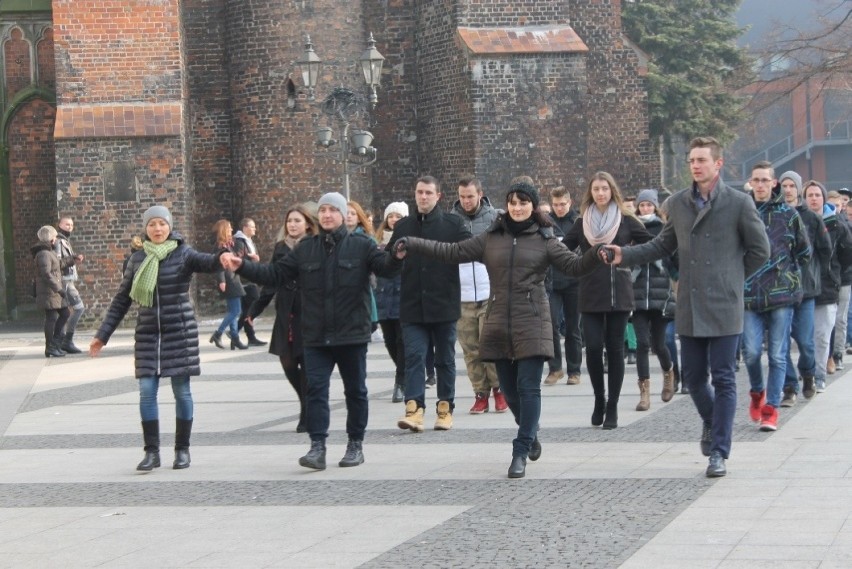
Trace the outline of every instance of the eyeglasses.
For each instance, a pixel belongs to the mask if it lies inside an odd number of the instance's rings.
[[[768,184],[772,182],[773,181],[772,179],[762,178],[753,178],[749,181],[753,184]]]

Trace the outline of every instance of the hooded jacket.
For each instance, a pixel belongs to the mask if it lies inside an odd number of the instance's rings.
[[[676,272],[675,262],[672,256],[642,265],[633,268],[633,287],[635,311],[648,311],[653,310],[660,311],[664,317],[670,319],[674,319],[676,302],[671,283],[671,274]],[[658,216],[654,215],[649,219],[640,218],[646,229],[653,236],[658,235],[664,224]]]
[[[178,247],[159,263],[159,271],[152,307],[139,307],[134,339],[135,373],[137,378],[157,375],[165,377],[196,376],[200,374],[200,363],[198,337],[198,327],[189,291],[193,273],[198,272],[212,273],[221,268],[218,255],[197,252],[187,245],[178,233],[172,232],[168,238],[178,240]],[[147,255],[143,249],[131,255],[118,290],[95,337],[106,344],[132,305],[130,295],[133,279]]]
[[[61,275],[60,260],[53,250],[50,244],[39,242],[30,249],[35,261],[35,285],[36,297],[35,302],[38,307],[44,310],[60,309],[65,303],[60,293],[63,289]]]
[[[490,291],[489,277],[483,264],[476,262],[460,264],[458,268],[459,272],[461,302],[478,302],[488,300]],[[457,215],[462,219],[464,227],[474,236],[478,235],[489,229],[500,212],[492,206],[487,196],[483,195],[478,209],[471,217],[461,206],[460,200],[456,200],[450,212]]]
[[[585,274],[599,266],[598,247],[592,247],[581,257],[572,252],[557,239],[549,228],[542,229],[535,223],[515,236],[506,227],[504,221],[505,214],[501,214],[487,232],[458,243],[444,243],[408,237],[406,245],[409,252],[446,263],[482,262],[487,268],[491,284],[491,294],[480,339],[480,356],[483,361],[507,359],[515,360],[536,357],[553,358],[553,340],[549,304],[544,285],[545,271],[551,265],[571,275]]]
[[[745,309],[754,312],[763,312],[800,303],[803,296],[802,275],[811,258],[812,252],[806,229],[797,211],[785,203],[779,184],[772,189],[770,199],[765,202],[755,202],[756,209],[764,225],[770,247],[770,256],[760,268],[745,281],[744,303]]]
[[[832,252],[828,266],[821,267],[821,290],[815,301],[816,305],[838,304],[841,283],[841,272],[852,263],[852,235],[847,225],[837,218],[834,204],[824,202],[823,211],[823,218],[832,246]],[[823,195],[827,194],[823,191]]]

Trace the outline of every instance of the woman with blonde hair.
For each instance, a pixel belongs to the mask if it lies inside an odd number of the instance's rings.
[[[596,400],[590,422],[607,430],[617,428],[617,408],[624,377],[624,336],[629,316],[634,307],[633,283],[630,269],[602,264],[592,272],[580,277],[578,301],[586,345],[586,362]],[[579,246],[583,253],[600,245],[615,244],[621,246],[649,241],[651,236],[632,211],[625,206],[621,191],[610,173],[600,171],[593,175],[581,200],[581,215],[562,241],[572,250]],[[604,347],[608,358],[608,382],[604,385]]]
[[[246,294],[239,277],[230,270],[221,269],[217,273],[218,289],[226,300],[227,313],[209,341],[221,349],[226,349],[221,340],[224,332],[229,337],[231,350],[238,349],[248,349],[248,345],[242,343],[239,338],[238,325],[239,316],[241,312],[241,298]],[[233,230],[231,223],[225,219],[221,219],[212,226],[216,237],[217,248],[221,251],[226,250],[234,253]]]
[[[371,221],[359,203],[354,201],[347,201],[347,212],[344,218],[344,223],[350,233],[362,233],[376,240],[375,233]],[[377,285],[375,276],[371,275],[370,297],[371,305],[370,315],[371,319],[371,328],[374,333],[379,328],[379,319],[375,291]]]
[[[305,399],[307,388],[303,351],[303,339],[301,323],[302,313],[300,293],[297,280],[288,280],[278,287],[270,286],[263,287],[258,298],[248,310],[247,321],[251,324],[275,296],[275,318],[268,352],[278,356],[285,376],[296,392],[300,403],[300,417],[296,428],[296,432],[305,432]],[[294,205],[286,211],[284,224],[279,231],[271,262],[273,265],[291,252],[303,238],[318,234],[317,221],[303,205]]]

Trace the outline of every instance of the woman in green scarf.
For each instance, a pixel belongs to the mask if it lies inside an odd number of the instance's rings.
[[[160,377],[170,377],[175,399],[176,430],[174,469],[182,469],[190,466],[189,443],[193,419],[193,403],[190,387],[190,377],[200,375],[198,327],[189,293],[192,275],[197,272],[213,273],[221,267],[218,254],[208,254],[197,252],[183,242],[183,238],[172,230],[173,224],[171,213],[165,206],[153,206],[144,213],[143,220],[146,238],[142,250],[133,253],[128,262],[119,289],[111,303],[106,316],[90,345],[89,354],[93,357],[98,355],[135,301],[139,305],[135,336],[135,375],[139,381],[141,414],[145,455],[136,470],[148,471],[160,466],[159,447],[159,419],[157,397]]]

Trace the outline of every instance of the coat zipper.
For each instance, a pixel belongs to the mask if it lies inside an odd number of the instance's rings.
[[[159,292],[159,287],[157,287],[157,357],[157,376],[159,377],[161,374],[161,352],[162,340],[161,317],[161,306]]]

